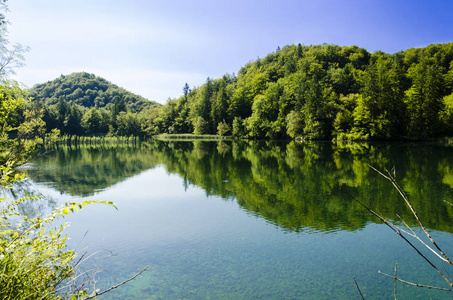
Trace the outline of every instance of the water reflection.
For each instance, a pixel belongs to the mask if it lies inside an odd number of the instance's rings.
[[[30,218],[36,217],[40,214],[44,214],[49,211],[58,204],[58,200],[53,197],[47,197],[43,198],[41,193],[37,187],[29,181],[25,180],[23,181],[17,182],[11,187],[4,187],[0,188],[0,198],[4,198],[8,204],[13,199],[23,199],[16,207],[19,213],[27,216]]]
[[[61,146],[47,153],[45,157],[41,157],[34,160],[32,165],[27,170],[28,176],[36,182],[47,183],[62,193],[66,193],[75,196],[89,196],[94,194],[98,191],[104,190],[126,179],[156,166],[158,157],[153,155],[152,152],[146,151],[152,149],[141,149],[131,145],[118,145],[116,146],[108,145],[106,146]]]
[[[370,169],[369,165],[382,169],[395,167],[399,181],[410,196],[414,206],[429,228],[453,232],[453,209],[442,200],[452,199],[453,173],[453,163],[450,158],[452,148],[448,146],[420,144],[348,144],[238,141],[204,142],[185,142],[151,141],[137,146],[99,147],[60,147],[47,157],[36,160],[28,171],[29,177],[36,182],[47,182],[62,193],[80,196],[91,195],[158,165],[164,165],[169,174],[177,174],[182,177],[186,188],[190,185],[201,187],[208,196],[215,195],[227,200],[236,199],[237,203],[248,212],[260,217],[288,231],[319,231],[354,230],[362,228],[369,222],[377,221],[351,199],[348,193],[362,199],[372,198],[385,215],[396,219],[397,214],[410,224],[415,224],[410,213],[402,203],[396,192],[386,180]]]

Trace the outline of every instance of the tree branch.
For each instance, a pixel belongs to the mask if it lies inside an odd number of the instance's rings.
[[[362,299],[363,300],[364,300],[364,298],[358,285],[354,276],[353,279],[355,283],[357,289]]]
[[[115,289],[124,284],[134,279],[141,274],[150,267],[149,266],[149,265],[143,269],[132,277],[120,283],[105,290],[101,292],[94,291],[91,295],[83,299],[85,300],[95,298],[95,297],[111,291],[111,290]]]
[[[415,283],[410,282],[393,276],[382,272],[380,271],[378,271],[378,273],[384,275],[393,279],[396,281],[398,281],[409,285],[426,288],[431,289],[441,290],[444,291],[453,292],[453,289],[441,288],[442,287],[431,286]]]
[[[380,212],[376,212],[355,197],[347,193],[351,198],[357,202],[363,207],[378,218],[407,243],[434,269],[435,269],[442,278],[451,286],[453,286],[453,284],[424,254],[422,254],[418,248],[401,233],[402,231],[399,227],[394,224],[390,221],[385,218]],[[440,257],[440,255],[435,251],[422,242],[423,246],[424,245],[444,261],[445,261],[451,265],[453,265],[447,256],[443,253],[427,231],[420,220],[407,196],[400,186],[396,182],[395,178],[391,174],[388,170],[388,176],[384,175],[383,173],[371,166],[370,167],[385,178],[392,182],[392,183],[404,200],[411,210],[416,219],[431,242],[441,254],[444,258]],[[416,235],[414,236],[420,241],[422,241]],[[412,236],[414,235],[408,234]]]
[[[395,265],[395,276],[394,291],[394,296],[395,300],[397,300],[397,279],[396,281],[397,275],[397,269],[398,261]]]

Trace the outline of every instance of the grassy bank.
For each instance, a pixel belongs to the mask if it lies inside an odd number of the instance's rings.
[[[210,135],[204,135],[184,134],[160,134],[162,135],[157,135],[153,137],[160,140],[170,140],[174,141],[183,140],[230,140],[235,139],[231,136]]]

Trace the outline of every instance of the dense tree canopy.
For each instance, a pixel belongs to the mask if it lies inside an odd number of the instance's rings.
[[[129,109],[133,112],[139,112],[144,108],[150,106],[158,106],[159,104],[132,93],[111,83],[104,79],[88,73],[81,72],[59,77],[46,83],[35,85],[29,92],[29,96],[36,101],[44,102],[47,105],[54,105],[58,103],[61,98],[68,102],[89,108],[94,107],[98,108],[109,107],[114,104],[116,99],[122,99]]]
[[[130,93],[100,78],[88,73],[74,73],[34,87],[29,94],[34,98],[36,107],[43,108],[48,130],[58,128],[65,134],[87,134],[150,135],[165,133],[172,134],[184,133],[232,135],[236,137],[255,139],[282,139],[289,138],[355,140],[360,139],[381,140],[426,139],[453,135],[453,43],[431,45],[424,48],[413,48],[393,54],[387,54],[380,51],[372,53],[356,46],[341,46],[327,44],[306,46],[300,44],[286,46],[262,58],[248,63],[236,74],[227,74],[217,79],[208,78],[202,86],[190,89],[187,82],[182,89],[183,95],[177,99],[171,99],[163,106]]]
[[[306,139],[420,139],[452,135],[453,61],[453,43],[431,45],[424,48],[414,48],[390,55],[379,51],[372,53],[356,46],[339,46],[327,44],[310,46],[296,45],[286,46],[262,58],[247,64],[239,70],[238,75],[226,75],[218,79],[207,79],[206,83],[189,91],[186,84],[183,97],[169,101],[147,127],[147,133],[181,133],[216,134],[220,128],[230,128],[234,136],[249,138],[291,138],[300,137]]]
[[[46,83],[34,86],[28,93],[32,100],[31,106],[37,109],[43,109],[47,130],[58,129],[64,134],[77,135],[107,134],[128,135],[140,136],[145,134],[143,127],[147,124],[147,119],[154,114],[153,110],[158,110],[161,105],[129,92],[101,78],[89,73],[74,73],[69,75],[60,77]]]

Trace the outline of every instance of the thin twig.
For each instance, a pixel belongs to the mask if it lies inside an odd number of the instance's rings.
[[[442,287],[431,286],[415,283],[409,282],[399,278],[393,276],[382,272],[380,271],[378,271],[378,273],[386,276],[396,280],[403,283],[414,286],[427,288],[430,289],[442,290],[443,291],[453,292],[453,289],[441,288]]]
[[[421,221],[411,203],[408,197],[404,191],[401,187],[397,182],[394,177],[391,176],[390,172],[387,171],[389,175],[389,179],[394,186],[403,198],[410,209],[412,213],[421,227],[425,234],[431,242],[445,259],[444,261],[445,261],[451,265],[453,265],[453,263],[447,256],[440,248],[431,236]],[[448,283],[452,286],[450,282]]]
[[[415,237],[417,236],[413,229],[405,222],[399,214],[396,214],[400,220],[412,233],[409,233],[407,232],[408,235]]]
[[[398,262],[396,262],[395,267],[395,275],[394,290],[394,296],[395,300],[397,300],[397,278],[396,280],[397,276],[397,268]]]
[[[91,299],[97,296],[101,295],[119,287],[119,286],[123,285],[128,282],[134,279],[141,274],[150,267],[149,266],[149,265],[143,269],[132,277],[118,284],[107,289],[103,291],[98,293],[99,292],[94,291],[94,293],[86,298],[84,298],[84,300]]]
[[[433,249],[420,238],[406,222],[398,215],[397,215],[399,218],[404,224],[412,233],[410,233],[400,228],[392,223],[392,225],[408,235],[411,236],[416,239],[427,248],[440,259],[445,262],[448,263],[448,261],[440,254]]]
[[[442,200],[451,206],[453,206],[453,204],[452,203],[445,200]]]
[[[358,285],[354,276],[353,279],[355,283],[357,289],[362,299],[363,300],[364,300],[364,298]]]
[[[382,215],[377,213],[370,208],[355,197],[349,194],[350,197],[361,205],[367,210],[378,218],[393,231],[398,235],[416,251],[431,267],[435,269],[444,280],[452,287],[452,283],[427,257],[421,253],[419,249],[404,236],[399,229],[389,221]]]

